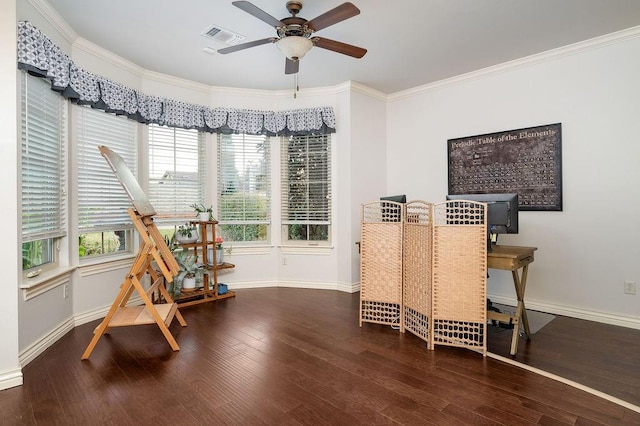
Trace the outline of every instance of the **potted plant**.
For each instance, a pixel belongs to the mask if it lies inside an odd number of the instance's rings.
[[[184,223],[186,224],[178,226],[177,230],[175,234],[175,239],[180,243],[191,243],[196,242],[198,238],[198,234],[197,230],[195,226],[188,223]]]
[[[224,251],[223,245],[224,241],[222,237],[216,237],[215,242],[215,252],[213,248],[208,248],[208,258],[211,262],[213,264],[219,265],[223,263]]]
[[[193,292],[196,287],[196,283],[197,279],[202,280],[203,271],[202,266],[197,263],[197,257],[193,254],[189,254],[188,250],[182,250],[175,252],[175,258],[180,268],[178,273],[173,280],[172,292],[175,296],[179,295],[181,291],[185,293]]]
[[[224,241],[222,237],[216,237],[215,241],[216,251],[216,264],[222,264],[223,262],[224,253],[223,244]]]
[[[212,206],[210,206],[206,207],[204,204],[200,203],[195,203],[190,206],[190,207],[194,209],[196,212],[196,214],[200,221],[212,221],[213,219],[212,210],[213,212]]]

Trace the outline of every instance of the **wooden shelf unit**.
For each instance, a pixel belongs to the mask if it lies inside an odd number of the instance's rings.
[[[181,292],[179,296],[175,297],[175,302],[182,306],[189,306],[228,298],[235,297],[235,293],[229,290],[223,295],[218,294],[218,270],[227,270],[235,268],[234,264],[224,262],[220,264],[216,265],[216,243],[215,226],[219,223],[216,221],[198,221],[194,220],[189,223],[199,227],[200,241],[192,243],[180,243],[181,247],[186,250],[192,250],[194,255],[200,259],[206,269],[203,275],[202,286],[188,292]],[[209,283],[211,277],[213,280],[213,288],[210,288]],[[212,250],[212,258],[209,260],[209,249]]]

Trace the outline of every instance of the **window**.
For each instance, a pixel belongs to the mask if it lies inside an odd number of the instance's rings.
[[[313,136],[291,136],[282,138],[282,208],[283,242],[293,242],[297,243],[305,241],[311,244],[328,243],[331,223],[331,208],[330,137],[326,135]]]
[[[66,235],[66,201],[65,122],[65,104],[62,97],[52,90],[48,80],[30,76],[26,73],[22,73],[21,90],[21,188],[22,220],[22,269],[27,270],[42,266],[56,267],[58,260],[56,255],[58,239]]]
[[[204,202],[205,160],[204,133],[196,131],[150,124],[149,129],[149,145],[148,149],[149,165],[149,184],[148,195],[154,208],[159,215],[189,215],[194,217],[195,212],[189,205]]]
[[[79,238],[79,257],[84,257],[113,254],[130,250],[133,224],[126,210],[132,206],[130,200],[117,178],[98,150],[98,145],[105,145],[121,156],[135,176],[137,167],[137,124],[125,117],[120,117],[87,107],[75,106],[73,111],[77,116],[76,141],[78,172],[78,216]]]
[[[225,241],[242,242],[265,242],[269,240],[270,211],[270,156],[269,137],[261,135],[233,134],[231,135],[218,135],[218,218],[221,235]]]

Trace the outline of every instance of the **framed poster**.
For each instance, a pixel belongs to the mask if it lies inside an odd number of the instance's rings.
[[[561,123],[547,125],[453,139],[448,140],[448,194],[517,193],[519,197],[519,210],[562,211],[561,131]]]

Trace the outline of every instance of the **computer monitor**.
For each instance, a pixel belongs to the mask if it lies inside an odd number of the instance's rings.
[[[465,200],[487,203],[488,246],[488,250],[491,251],[491,244],[497,243],[497,238],[499,234],[514,234],[518,233],[518,195],[515,193],[494,193],[490,194],[450,194],[446,196],[446,200]]]
[[[383,222],[400,222],[402,218],[401,213],[401,209],[395,205],[388,203],[384,203],[384,201],[391,201],[402,204],[406,203],[406,195],[397,195],[380,197],[380,201],[383,201],[382,218]]]

